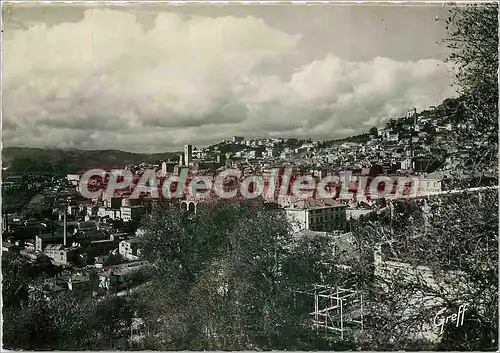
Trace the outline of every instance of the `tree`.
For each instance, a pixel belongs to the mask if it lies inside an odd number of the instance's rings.
[[[77,350],[91,347],[88,340],[91,336],[87,326],[85,320],[91,312],[87,302],[83,302],[70,292],[55,295],[51,293],[49,288],[41,281],[32,281],[28,300],[20,305],[4,307],[4,343],[5,347],[17,349],[40,350],[60,349]]]
[[[452,107],[455,112],[454,117],[456,143],[460,147],[470,143],[473,147],[468,158],[462,164],[462,170],[480,174],[492,169],[497,170],[498,158],[498,9],[497,2],[488,4],[472,4],[464,6],[454,6],[450,11],[450,16],[447,20],[447,26],[448,34],[447,43],[452,52],[448,60],[454,64],[456,73],[455,82],[459,92],[462,96],[457,107]]]
[[[106,342],[103,347],[108,347],[108,349],[116,349],[117,339],[128,337],[133,315],[133,307],[132,303],[121,297],[112,297],[98,303],[95,308],[94,315],[88,317],[92,320],[88,324],[92,330],[99,333],[99,336]]]
[[[498,265],[498,193],[493,190],[479,194],[466,193],[427,199],[425,206],[414,200],[405,202],[393,208],[390,223],[379,220],[357,226],[355,230],[362,259],[357,267],[363,278],[372,279],[364,282],[376,309],[367,315],[371,348],[396,349],[411,349],[415,333],[422,332],[440,309],[447,308],[454,310],[463,302],[469,304],[469,312],[464,327],[447,324],[441,342],[437,345],[428,341],[429,349],[462,350],[496,350],[498,343]],[[457,170],[458,177],[465,173],[467,178],[454,178],[451,188],[470,187],[477,176],[496,169],[498,152],[498,90],[497,79],[498,57],[498,4],[475,4],[452,8],[447,23],[448,43],[452,53],[449,59],[456,67],[456,85],[461,96],[457,99],[445,101],[437,113],[449,117],[454,125],[455,142],[458,150],[469,150],[468,158],[463,159]]]
[[[87,293],[79,291],[71,292],[67,291],[55,292],[47,280],[61,269],[51,265],[45,266],[35,263],[31,263],[19,255],[8,252],[2,255],[3,332],[3,340],[4,346],[10,349],[41,350],[54,350],[112,349],[118,338],[126,336],[129,330],[124,330],[130,322],[133,307],[120,298],[110,299],[104,298],[99,304]],[[98,279],[94,275],[94,281]]]
[[[292,241],[292,229],[283,212],[266,208],[262,203],[249,201],[236,203],[220,200],[212,204],[201,205],[195,214],[185,212],[174,206],[157,207],[145,221],[144,252],[146,258],[156,266],[156,275],[148,292],[146,303],[150,323],[163,343],[163,349],[231,350],[254,349],[313,349],[319,347],[331,347],[328,343],[308,333],[308,329],[303,327],[306,312],[297,312],[294,306],[295,291],[315,281],[316,274],[296,271],[311,254],[312,259],[318,258],[315,252],[323,249],[311,248],[305,253],[300,246],[293,248],[289,246]],[[312,269],[320,268],[309,262]]]
[[[468,335],[460,336],[454,328],[448,327],[442,346],[449,350],[465,349],[470,350],[494,350],[498,343],[498,266],[498,196],[496,190],[478,194],[468,193],[428,198],[426,206],[415,201],[407,201],[400,210],[395,210],[390,224],[376,221],[355,230],[360,251],[364,254],[356,269],[366,278],[373,278],[372,282],[367,281],[365,286],[376,309],[366,317],[377,330],[370,339],[381,344],[393,340],[392,345],[383,349],[408,349],[414,333],[422,332],[432,321],[435,314],[445,307],[455,312],[461,303],[468,303],[468,326],[472,328]],[[381,245],[383,261],[374,266],[374,251]]]
[[[29,283],[32,277],[31,272],[32,265],[25,259],[17,255],[10,252],[2,254],[2,295],[4,307],[17,306],[28,299],[29,287]]]
[[[116,297],[102,298],[100,302],[91,297],[82,298],[79,293],[69,292],[55,293],[42,282],[33,282],[30,287],[29,301],[19,306],[3,307],[4,321],[4,346],[10,349],[45,350],[84,350],[89,349],[97,350],[102,349],[111,350],[117,347],[118,340],[128,337],[134,309],[134,305],[122,298]]]

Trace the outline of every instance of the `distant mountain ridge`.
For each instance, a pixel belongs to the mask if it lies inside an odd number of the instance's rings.
[[[74,172],[82,172],[91,168],[108,167],[123,167],[123,165],[145,162],[153,163],[178,156],[181,152],[170,152],[149,154],[126,152],[112,149],[106,150],[88,150],[66,149],[50,149],[23,147],[4,147],[2,150],[2,158],[3,168],[8,167],[8,173],[20,173],[33,171],[38,172],[44,172],[58,174],[64,174]]]

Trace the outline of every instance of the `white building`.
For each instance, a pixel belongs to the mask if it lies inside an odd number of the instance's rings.
[[[356,220],[360,218],[368,215],[376,211],[369,209],[348,209],[346,212],[346,216],[347,220]]]
[[[106,216],[106,212],[107,208],[103,206],[101,206],[98,208],[97,215],[100,217],[104,217]]]
[[[125,258],[129,260],[137,260],[140,258],[141,254],[141,250],[139,247],[140,243],[138,239],[134,238],[126,240],[124,240],[119,243],[119,253]]]
[[[121,212],[121,219],[124,221],[138,220],[144,213],[144,206],[140,205],[138,206],[122,206],[120,210]]]
[[[346,210],[347,206],[330,198],[325,200],[306,200],[297,202],[285,209],[287,217],[290,221],[295,231],[299,231],[305,229],[316,231],[330,231],[343,229],[346,225]]]
[[[193,146],[188,144],[187,143],[184,147],[184,164],[187,166],[191,166],[192,164],[192,158]]]
[[[437,179],[419,178],[417,190],[417,196],[423,196],[435,193],[442,191],[442,189],[441,180]]]
[[[412,163],[411,158],[407,158],[401,162],[401,170],[411,170],[412,168]]]
[[[106,216],[112,219],[120,219],[120,210],[114,210],[110,208],[103,207],[99,207],[99,210],[97,214],[100,217],[106,217]]]
[[[67,214],[75,216],[79,211],[79,207],[75,205],[69,205],[67,210]]]
[[[395,133],[388,133],[387,135],[387,139],[388,141],[397,142],[399,139],[399,134]]]
[[[266,152],[267,156],[273,158],[271,157],[276,157],[278,154],[276,150],[272,147],[268,147],[267,149],[266,147]]]
[[[88,216],[97,215],[98,209],[98,207],[94,205],[87,205],[86,208],[86,213]]]
[[[68,255],[69,249],[66,249],[64,245],[62,244],[54,244],[52,245],[47,245],[44,250],[44,254],[59,264],[63,265],[67,265],[68,263]]]
[[[292,157],[292,154],[288,152],[282,152],[280,156],[280,158],[284,160],[289,159]]]
[[[68,174],[67,177],[68,182],[72,183],[71,184],[76,186],[79,183],[80,179],[80,175],[76,174]]]

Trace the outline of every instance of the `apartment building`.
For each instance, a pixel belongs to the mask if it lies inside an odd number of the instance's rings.
[[[296,231],[307,229],[315,231],[326,231],[343,230],[346,226],[346,213],[347,205],[345,205],[332,199],[326,199],[324,200],[306,200],[295,203],[285,209],[288,218]]]

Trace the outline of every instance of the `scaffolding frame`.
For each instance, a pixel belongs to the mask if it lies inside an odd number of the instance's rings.
[[[312,323],[318,332],[324,327],[326,335],[329,332],[340,332],[340,336],[343,341],[344,335],[347,326],[351,324],[359,324],[362,332],[364,328],[363,303],[363,295],[360,291],[336,287],[330,285],[314,284],[311,289],[304,291],[296,291],[299,293],[314,296],[314,311],[309,313],[312,318]],[[359,311],[359,315],[354,314]]]

